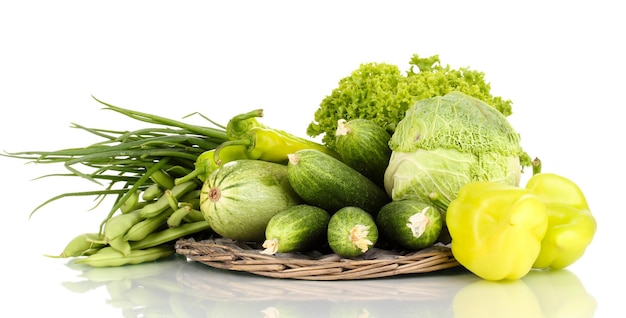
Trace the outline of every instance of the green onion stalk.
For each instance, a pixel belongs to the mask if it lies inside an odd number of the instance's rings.
[[[104,105],[104,110],[111,110],[130,118],[156,126],[129,131],[92,128],[73,123],[71,127],[94,135],[102,140],[86,146],[48,151],[38,151],[4,152],[3,156],[26,160],[41,164],[62,164],[69,172],[45,175],[38,178],[71,176],[84,178],[104,187],[100,190],[64,193],[49,199],[38,206],[31,212],[31,216],[41,208],[51,202],[65,197],[78,196],[94,196],[98,198],[96,206],[108,195],[115,195],[116,199],[107,217],[103,220],[102,225],[128,200],[153,184],[158,183],[162,176],[181,177],[194,170],[197,158],[204,152],[215,149],[219,145],[228,140],[225,127],[206,118],[214,127],[196,125],[151,114],[115,106],[104,102],[94,97],[96,101]]]

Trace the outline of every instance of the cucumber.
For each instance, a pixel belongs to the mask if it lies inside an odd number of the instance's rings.
[[[273,216],[270,220],[266,228],[265,235],[266,240],[262,245],[266,249],[260,253],[272,255],[276,253],[291,252],[299,252],[308,250],[325,242],[327,228],[330,217],[329,213],[318,207],[305,204],[301,204],[289,208]]]
[[[443,225],[443,219],[441,214],[436,207],[418,200],[408,199],[406,200],[394,201],[384,206],[377,215],[376,222],[381,236],[387,241],[398,245],[406,249],[417,250],[430,246],[435,243],[441,232]]]
[[[329,246],[335,254],[345,258],[352,258],[363,254],[376,244],[378,237],[378,229],[373,216],[359,207],[344,207],[332,215],[329,221],[327,232],[327,238]]]
[[[203,184],[200,195],[200,209],[213,231],[221,236],[235,240],[257,242],[263,242],[265,238],[265,229],[270,219],[276,214],[292,206],[302,203],[302,200],[290,185],[287,175],[287,165],[257,160],[242,159],[226,163],[208,176]]]
[[[368,178],[382,188],[384,188],[384,174],[389,162],[392,151],[388,144],[391,136],[383,127],[368,119],[361,118],[348,121],[344,119],[339,119],[335,137],[336,143],[335,145],[337,153],[341,156],[342,161]]]
[[[343,207],[350,206],[356,206],[374,215],[379,211],[381,207],[391,200],[385,191],[366,177],[336,158],[316,150],[304,149],[288,155],[288,175],[289,181],[294,189],[306,203],[320,207],[332,214]]]

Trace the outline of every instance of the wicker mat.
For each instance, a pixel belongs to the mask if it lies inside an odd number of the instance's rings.
[[[374,248],[357,258],[348,259],[340,257],[333,253],[323,253],[316,251],[304,253],[279,253],[275,255],[268,255],[260,253],[264,248],[253,244],[222,238],[214,238],[198,241],[191,239],[182,239],[176,242],[176,252],[187,257],[188,260],[202,263],[215,268],[236,271],[241,271],[268,277],[307,280],[351,280],[387,277],[408,274],[429,273],[459,266],[448,247],[437,245],[417,251],[399,251]]]

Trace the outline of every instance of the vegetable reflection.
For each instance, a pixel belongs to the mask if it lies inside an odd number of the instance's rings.
[[[522,279],[508,283],[485,281],[462,269],[456,268],[437,273],[381,279],[346,281],[307,281],[274,279],[236,272],[214,269],[200,263],[188,262],[176,255],[158,262],[108,268],[95,268],[67,263],[80,273],[77,280],[62,283],[66,288],[77,293],[88,293],[103,289],[108,292],[107,304],[120,309],[122,317],[147,317],[158,313],[159,317],[272,317],[384,317],[393,310],[393,317],[420,317],[424,316],[453,317],[485,316],[512,317],[523,315],[527,317],[562,317],[575,310],[577,317],[592,317],[596,306],[595,301],[575,275],[568,271],[532,271]]]
[[[563,270],[544,271],[532,270],[523,279],[504,281],[493,281],[481,280],[468,285],[459,291],[455,296],[453,302],[454,317],[593,317],[597,304],[593,296],[588,293],[579,279],[571,271]]]

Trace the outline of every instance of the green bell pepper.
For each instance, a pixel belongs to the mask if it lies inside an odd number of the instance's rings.
[[[569,266],[581,257],[594,237],[597,226],[596,221],[590,210],[583,192],[573,181],[562,176],[551,173],[539,173],[533,175],[526,184],[526,188],[535,194],[544,201],[548,212],[548,228],[545,236],[541,243],[541,249],[533,267],[540,269],[557,269]]]
[[[462,187],[457,196],[448,207],[446,215],[446,223],[452,239],[451,246],[452,253],[458,262],[473,273],[486,280],[518,279],[526,275],[531,269],[540,251],[542,241],[548,226],[548,214],[546,206],[540,198],[529,190],[515,186],[491,182],[472,182]]]

